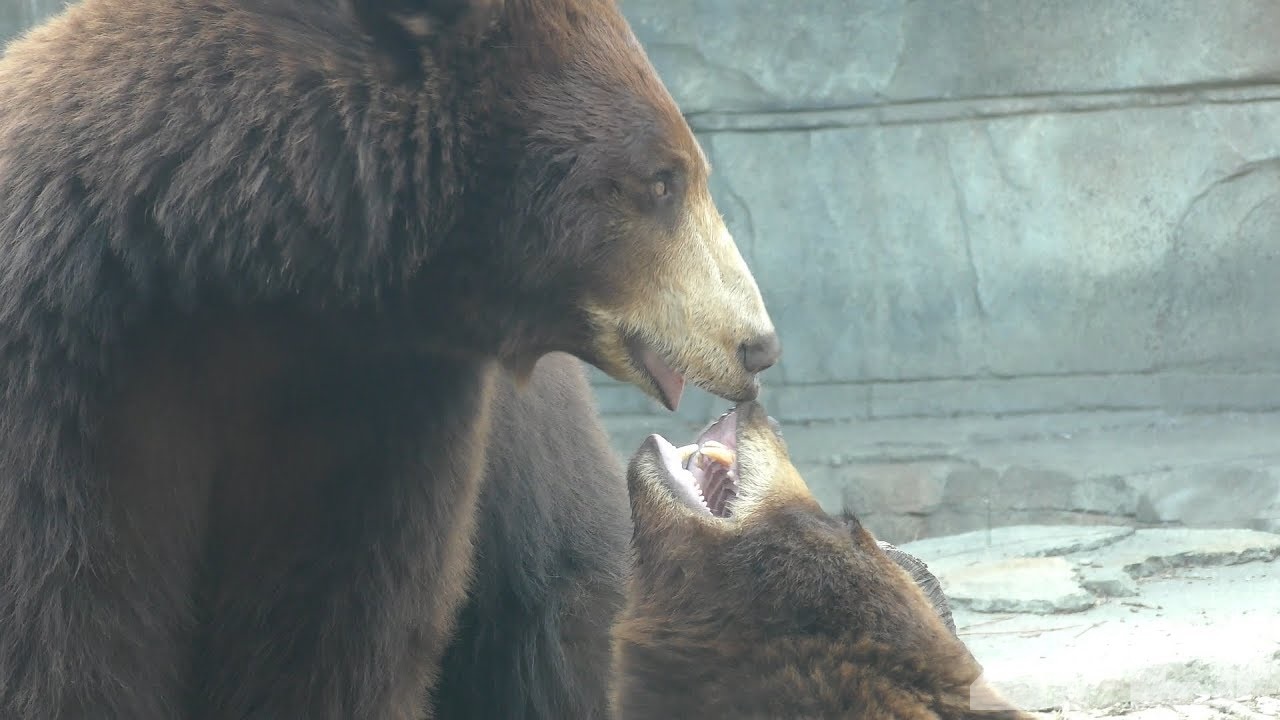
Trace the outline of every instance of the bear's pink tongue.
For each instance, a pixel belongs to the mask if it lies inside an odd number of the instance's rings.
[[[641,363],[657,384],[665,406],[671,411],[675,411],[678,407],[682,394],[685,382],[681,374],[672,369],[658,354],[646,346],[641,352]]]

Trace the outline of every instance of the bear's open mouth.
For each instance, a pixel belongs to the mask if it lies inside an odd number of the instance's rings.
[[[694,443],[677,448],[666,442],[661,454],[669,485],[674,493],[689,505],[719,518],[731,517],[732,502],[738,495],[739,466],[737,457],[738,429],[737,408],[730,410],[708,426],[696,439]]]

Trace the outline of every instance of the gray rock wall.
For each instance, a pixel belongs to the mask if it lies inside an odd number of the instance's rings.
[[[766,375],[766,403],[786,423],[819,494],[833,503],[853,489],[892,482],[892,468],[871,476],[832,469],[825,453],[861,452],[863,424],[931,417],[1280,409],[1280,312],[1273,311],[1280,275],[1280,89],[1280,4],[1263,0],[680,0],[623,0],[623,9],[695,129],[714,164],[713,192],[756,275],[784,338],[784,360]],[[720,412],[724,403],[691,389],[679,414],[670,417],[636,392],[593,372],[599,399],[620,451],[629,454],[647,431],[682,432]],[[928,535],[932,513],[938,530],[973,504],[954,485],[932,501],[925,492],[897,519]],[[0,35],[12,34],[61,6],[60,0],[0,0]],[[996,508],[992,524],[1024,518],[1011,507]],[[1008,481],[1015,490],[1030,481],[1020,475]],[[1253,516],[1221,520],[1257,524]]]
[[[1019,522],[1107,522],[1274,528],[1280,515],[1280,445],[1242,420],[1209,421],[1193,430],[1166,428],[1162,413],[1275,410],[1280,403],[1280,119],[1279,4],[1257,0],[1109,0],[1100,3],[1047,0],[816,0],[789,2],[623,0],[626,13],[711,156],[715,196],[757,276],[784,340],[784,360],[767,375],[766,403],[788,428],[793,453],[824,505],[853,505],[881,535],[896,540]],[[596,374],[618,447],[629,453],[647,431],[683,432],[724,405],[695,391],[676,419]],[[980,443],[923,417],[1022,415]]]
[[[1273,312],[1272,290],[1280,283],[1280,84],[1280,45],[1269,36],[1280,21],[1280,4],[1259,1],[1131,0],[1062,3],[1055,0],[819,0],[783,2],[627,0],[623,7],[711,155],[717,198],[758,277],[784,339],[784,361],[768,375],[774,409],[787,420],[807,420],[1094,409],[1252,409],[1280,407],[1280,313]],[[606,395],[606,410],[634,410]]]

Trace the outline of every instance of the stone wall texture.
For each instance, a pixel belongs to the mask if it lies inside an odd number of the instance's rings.
[[[1274,311],[1274,291],[1280,283],[1280,44],[1268,37],[1280,21],[1280,4],[1259,1],[1129,0],[1066,3],[1055,0],[819,0],[784,2],[632,0],[625,5],[642,40],[705,144],[715,171],[715,193],[762,286],[784,339],[785,360],[768,376],[777,413],[789,420],[1103,409],[1280,407],[1280,314]]]
[[[799,436],[829,438],[834,454],[858,448],[861,423],[924,418],[1092,413],[1255,411],[1280,410],[1280,84],[1280,3],[1259,0],[622,0],[623,9],[697,133],[715,168],[712,191],[757,277],[784,341],[784,360],[765,376],[769,409]],[[680,432],[719,413],[724,403],[692,390],[678,415],[668,415],[634,391],[593,372],[600,402],[621,452],[630,453],[647,431]],[[59,0],[0,0],[0,36],[16,33],[61,6]],[[919,486],[944,513],[965,506],[965,495],[932,478]],[[854,486],[822,486],[827,498]]]
[[[1020,522],[1100,522],[1277,528],[1280,522],[1280,443],[1252,430],[1248,419],[1175,421],[1195,414],[1255,413],[1280,409],[1280,46],[1280,4],[1259,0],[806,0],[798,2],[730,0],[623,0],[626,13],[711,156],[715,195],[761,285],[784,340],[784,359],[767,374],[766,403],[788,428],[793,452],[824,505],[856,507],[883,536],[900,539]],[[647,431],[679,432],[716,413],[723,402],[692,392],[678,418],[665,417],[632,391],[600,378],[601,401],[624,453]],[[962,416],[1020,418],[990,429],[1002,442],[974,439],[956,426]]]

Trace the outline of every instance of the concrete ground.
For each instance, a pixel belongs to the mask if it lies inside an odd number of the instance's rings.
[[[1045,720],[1083,720],[1097,718],[1113,718],[1117,720],[1261,720],[1280,717],[1280,698],[1274,697],[1213,698],[1205,696],[1190,703],[1160,704],[1139,708],[1126,704],[1090,711],[1069,710],[1064,712],[1036,713]]]
[[[1280,599],[1280,534],[1248,530],[1148,529],[1114,526],[1015,526],[924,540],[900,546],[928,563],[951,600],[958,631],[983,666],[991,684],[1022,707],[1069,719],[1120,715],[1137,720],[1198,720],[1219,717],[1245,718],[1280,717]]]

